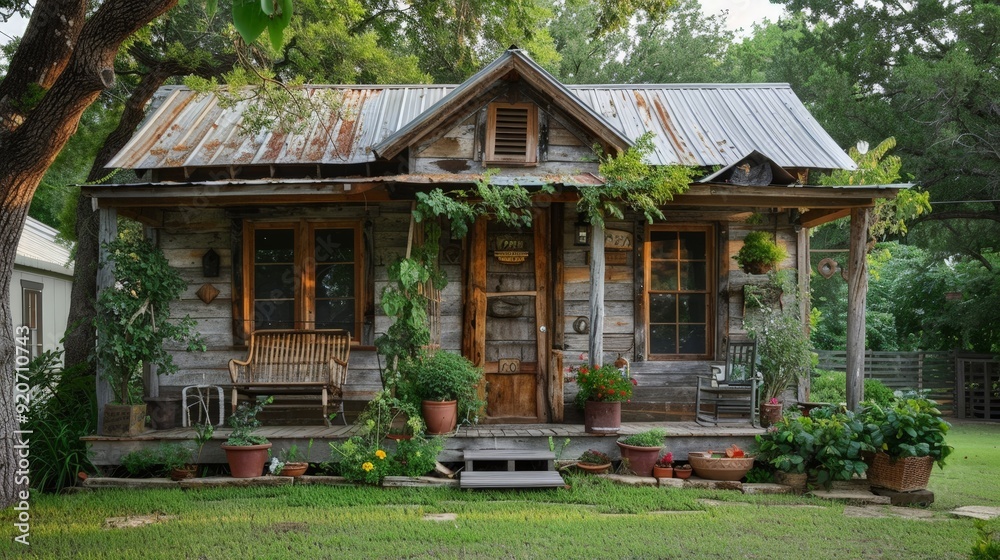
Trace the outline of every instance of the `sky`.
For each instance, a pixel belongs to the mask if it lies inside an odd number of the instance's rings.
[[[744,32],[740,35],[748,35],[751,30],[753,23],[761,21],[766,18],[775,22],[783,12],[783,7],[771,4],[768,0],[700,0],[704,12],[708,14],[714,14],[724,10],[729,10],[727,28],[733,31],[742,28]],[[0,42],[6,42],[8,38],[21,35],[27,22],[19,18],[5,23],[0,23]]]

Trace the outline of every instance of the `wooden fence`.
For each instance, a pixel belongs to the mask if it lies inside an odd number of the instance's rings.
[[[877,379],[893,390],[929,390],[929,398],[938,402],[940,408],[944,414],[952,415],[956,413],[956,352],[887,352],[865,351],[865,377]],[[819,351],[819,369],[838,371],[846,371],[846,351]]]
[[[990,420],[1000,420],[1000,359],[996,356],[987,355],[961,354],[956,358],[956,416],[964,418],[978,418]]]

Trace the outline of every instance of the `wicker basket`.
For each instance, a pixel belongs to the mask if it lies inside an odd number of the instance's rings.
[[[873,486],[885,488],[899,492],[905,492],[926,489],[934,462],[931,456],[902,458],[895,461],[891,460],[886,453],[876,453],[872,465],[867,474],[868,481]]]

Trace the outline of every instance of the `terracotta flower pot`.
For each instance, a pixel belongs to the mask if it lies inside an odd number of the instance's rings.
[[[233,446],[222,444],[221,447],[226,453],[228,463],[230,468],[231,476],[235,478],[249,478],[262,476],[263,472],[264,466],[268,459],[268,451],[272,446],[271,442],[266,444],[246,446]]]
[[[285,464],[279,474],[280,476],[295,477],[301,476],[305,473],[309,466],[307,462],[290,462]]]
[[[178,481],[186,479],[195,478],[197,475],[198,465],[189,464],[181,468],[172,468],[170,472],[170,478],[174,481]]]
[[[457,423],[457,401],[430,401],[424,400],[422,403],[422,413],[426,427],[426,433],[432,435],[440,435],[449,433],[455,430]]]
[[[688,479],[692,474],[693,469],[689,467],[685,468],[681,467],[673,468],[673,473],[675,478],[682,479]]]
[[[593,474],[598,474],[606,472],[611,466],[611,463],[608,463],[600,465],[596,465],[591,463],[587,463],[577,462],[576,465],[577,467],[586,472]]]
[[[585,428],[585,433],[604,434],[613,435],[618,433],[621,425],[621,402],[610,402],[586,401],[584,410]]]
[[[655,447],[643,447],[628,445],[620,442],[616,442],[620,449],[623,461],[627,461],[627,468],[632,471],[635,475],[643,477],[648,477],[652,475],[653,466],[658,458],[661,446]]]
[[[673,467],[660,467],[654,466],[652,470],[652,476],[656,478],[673,478]]]
[[[782,404],[780,403],[762,403],[760,412],[761,416],[760,420],[763,427],[768,427],[777,423],[781,420],[783,411]]]

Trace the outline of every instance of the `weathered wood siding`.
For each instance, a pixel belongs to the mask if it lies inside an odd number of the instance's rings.
[[[755,229],[763,229],[775,234],[788,253],[780,268],[794,268],[798,258],[797,236],[784,213],[769,216],[768,225],[749,225],[745,223],[747,211],[714,212],[678,211],[669,212],[665,224],[712,224],[715,229],[715,279],[716,283],[714,345],[714,359],[704,361],[682,360],[646,360],[643,335],[645,317],[638,302],[643,298],[642,258],[645,231],[641,221],[627,215],[626,221],[608,222],[607,228],[633,232],[636,248],[627,254],[625,265],[607,265],[605,281],[604,363],[613,362],[621,352],[631,363],[631,370],[638,383],[631,402],[623,407],[624,418],[631,421],[690,419],[693,415],[697,376],[710,374],[710,365],[723,362],[728,339],[746,337],[743,325],[744,308],[743,285],[765,283],[767,276],[745,274],[732,258],[738,251],[746,234]],[[576,366],[586,362],[587,335],[574,331],[574,323],[587,316],[587,304],[590,290],[588,248],[573,245],[574,224],[577,217],[571,206],[567,208],[563,231],[565,266],[565,306],[563,318],[565,367]],[[567,382],[564,391],[567,421],[582,421],[582,416],[573,403],[577,390],[575,383]]]
[[[301,219],[334,220],[371,220],[374,243],[374,263],[375,335],[385,332],[391,322],[381,311],[378,299],[388,280],[387,267],[397,255],[405,254],[411,214],[409,202],[368,205],[347,204],[329,207],[259,209],[247,214],[216,209],[188,209],[165,212],[163,225],[158,234],[159,244],[172,267],[177,269],[188,285],[180,300],[171,306],[172,316],[179,317],[189,315],[198,321],[198,328],[208,344],[208,352],[191,353],[179,348],[171,349],[174,360],[179,367],[178,374],[158,377],[162,393],[177,393],[183,386],[202,383],[229,384],[228,361],[233,358],[245,358],[246,348],[234,345],[232,322],[233,290],[231,224],[234,218],[261,220]],[[348,399],[365,399],[381,388],[379,358],[370,346],[352,349],[345,393]],[[443,267],[450,281],[442,294],[441,311],[442,348],[458,351],[461,340],[461,286],[459,265],[445,263]],[[200,258],[210,247],[221,256],[220,277],[204,278]],[[207,306],[194,294],[205,283],[212,283],[221,293]]]
[[[484,172],[483,159],[483,146],[485,135],[485,118],[478,112],[455,126],[442,136],[423,143],[412,150],[410,165],[411,173],[426,174],[479,174]],[[539,108],[539,156],[537,165],[528,167],[515,165],[502,167],[487,166],[498,170],[500,176],[597,173],[597,164],[592,148],[551,115]]]

